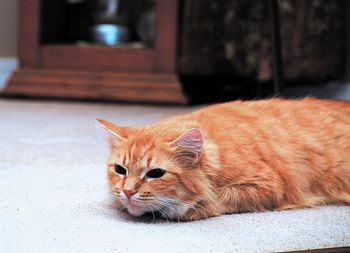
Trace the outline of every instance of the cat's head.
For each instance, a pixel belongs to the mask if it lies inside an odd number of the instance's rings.
[[[104,120],[98,119],[97,121],[106,129],[109,134],[110,149],[110,156],[108,162],[108,179],[110,188],[116,196],[118,204],[127,209],[129,213],[135,216],[139,216],[147,212],[158,212],[166,217],[173,218],[181,217],[184,213],[190,209],[197,209],[196,205],[201,195],[205,194],[205,179],[203,174],[198,168],[201,163],[201,159],[203,155],[203,132],[198,128],[171,129],[171,126],[154,126],[134,128],[121,127]]]

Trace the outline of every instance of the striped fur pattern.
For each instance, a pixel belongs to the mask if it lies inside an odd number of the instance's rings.
[[[279,210],[329,204],[350,204],[350,102],[307,98],[299,100],[275,99],[255,101],[237,101],[210,106],[191,113],[167,119],[153,125],[141,127],[122,127],[104,120],[98,119],[99,123],[110,132],[110,143],[111,151],[108,163],[108,182],[119,206],[126,209],[132,215],[139,216],[147,212],[157,212],[167,219],[194,220],[231,213],[271,210]],[[116,165],[123,167],[116,173]]]

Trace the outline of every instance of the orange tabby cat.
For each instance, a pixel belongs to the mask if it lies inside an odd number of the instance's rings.
[[[174,117],[149,126],[139,127],[121,127],[101,119],[97,121],[110,132],[111,152],[108,164],[108,176],[109,184],[117,199],[117,203],[132,215],[139,216],[147,212],[158,212],[168,219],[195,220],[228,213],[253,211],[276,210],[313,206],[331,203],[350,204],[350,102],[307,98],[300,100],[273,99],[247,102],[238,101],[211,106],[186,115]]]

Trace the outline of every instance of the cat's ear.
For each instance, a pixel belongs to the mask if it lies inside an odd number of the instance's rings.
[[[179,156],[181,156],[191,163],[195,163],[199,161],[202,153],[203,143],[203,132],[198,128],[191,128],[182,134],[177,138],[173,141],[171,142],[171,146],[175,147],[177,152],[179,153]]]
[[[126,138],[124,129],[122,127],[118,126],[117,125],[102,119],[96,119],[96,120],[107,132],[109,139],[113,140],[114,141],[119,141],[125,138]]]

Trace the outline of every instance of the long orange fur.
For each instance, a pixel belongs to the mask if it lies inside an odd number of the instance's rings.
[[[108,164],[108,179],[111,190],[115,193],[117,203],[131,214],[138,216],[148,212],[158,212],[168,219],[195,220],[228,213],[271,210],[278,210],[327,204],[350,204],[350,102],[307,98],[300,100],[273,99],[247,102],[238,101],[210,106],[186,115],[176,116],[152,125],[141,127],[121,127],[104,120],[98,120],[111,134],[111,152]],[[166,172],[162,177],[151,179],[144,175],[153,168],[161,168]],[[190,140],[185,140],[185,146],[177,145],[176,140],[190,130]],[[120,175],[114,171],[116,163],[127,169],[127,175]],[[123,191],[134,191],[131,197],[127,199]],[[186,144],[201,137],[203,143]]]

